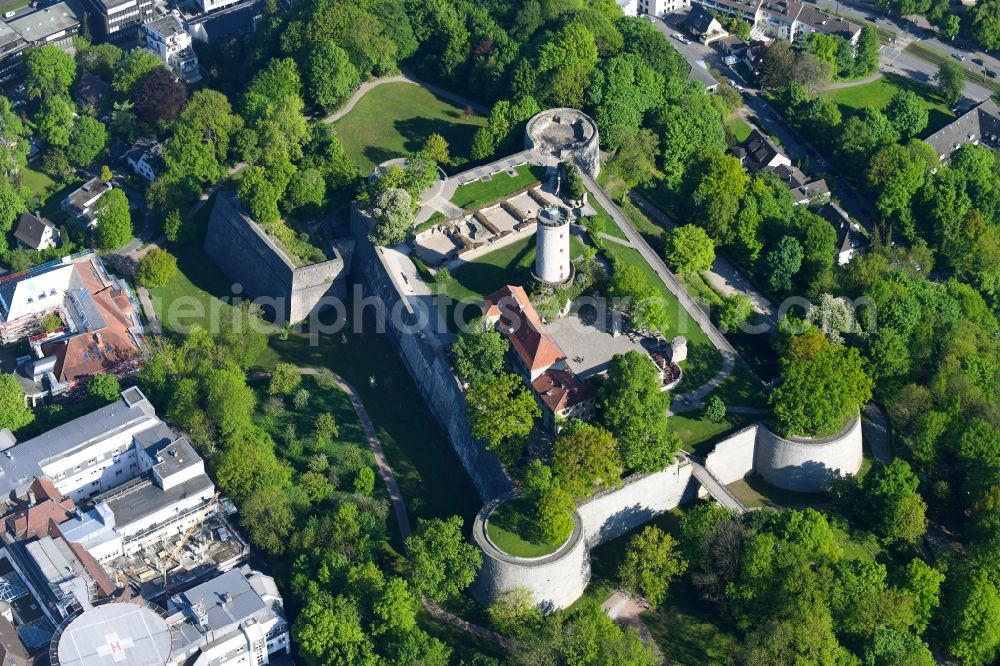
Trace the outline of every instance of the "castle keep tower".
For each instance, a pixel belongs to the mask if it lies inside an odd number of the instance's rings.
[[[533,275],[540,281],[551,284],[563,284],[572,278],[572,267],[570,253],[570,223],[565,211],[556,207],[548,207],[539,212],[536,233],[536,255]]]

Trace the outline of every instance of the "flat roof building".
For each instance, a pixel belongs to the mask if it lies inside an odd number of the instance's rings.
[[[135,39],[142,23],[152,18],[154,7],[154,0],[88,0],[88,8],[92,17],[95,30],[99,37],[114,42],[119,43]]]
[[[26,8],[22,10],[15,10],[15,15],[0,22],[0,84],[5,84],[23,75],[23,58],[25,50],[34,46],[53,45],[66,49],[72,47],[72,38],[80,33],[85,19],[85,12],[80,0],[63,0],[42,8]]]

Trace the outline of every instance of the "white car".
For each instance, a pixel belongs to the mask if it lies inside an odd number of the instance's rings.
[[[683,42],[685,38],[682,34],[678,33],[673,33],[672,32],[671,37],[679,41]]]
[[[682,36],[681,39],[682,43],[689,45],[692,43],[690,39],[687,38]]]
[[[745,88],[742,86],[737,84],[737,85],[734,86],[737,91],[742,94],[743,93],[745,92]]]

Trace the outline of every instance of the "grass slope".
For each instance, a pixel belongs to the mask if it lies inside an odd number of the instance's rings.
[[[451,156],[467,157],[475,130],[486,125],[486,119],[478,116],[466,116],[463,109],[437,97],[426,89],[410,83],[386,83],[371,89],[349,113],[335,123],[338,135],[348,153],[364,174],[368,174],[379,163],[392,158],[404,156],[420,150],[431,133],[441,134],[449,143]]]
[[[821,94],[838,104],[845,117],[858,113],[867,108],[882,109],[888,104],[894,94],[901,89],[909,90],[917,94],[923,105],[929,112],[929,122],[923,136],[927,136],[954,120],[954,115],[935,90],[930,87],[898,75],[886,73],[878,80],[866,84],[827,91]]]

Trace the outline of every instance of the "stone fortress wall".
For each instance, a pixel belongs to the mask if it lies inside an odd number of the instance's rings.
[[[352,281],[361,288],[361,296],[383,304],[379,317],[426,404],[443,430],[482,500],[486,502],[510,494],[514,488],[502,465],[494,454],[486,450],[484,444],[472,437],[466,414],[465,397],[443,349],[425,333],[398,329],[393,323],[393,311],[404,313],[403,318],[414,315],[414,306],[408,301],[418,297],[402,295],[405,290],[381,253],[367,238],[369,224],[352,210],[352,230],[355,240]],[[433,305],[429,305],[429,312],[434,312]]]
[[[472,589],[473,594],[484,606],[494,602],[504,592],[517,587],[529,589],[542,609],[551,610],[568,606],[584,592],[590,576],[589,550],[638,528],[658,515],[707,493],[693,477],[692,465],[684,459],[661,471],[629,477],[617,488],[599,493],[579,505],[574,514],[577,527],[569,541],[555,553],[541,558],[516,558],[498,550],[486,537],[485,524],[496,503],[488,504],[477,517],[473,538],[484,554],[484,565]],[[752,425],[719,442],[705,459],[705,467],[724,483],[729,484],[756,473],[775,486],[799,492],[818,492],[837,474],[857,473],[861,466],[862,450],[861,421],[859,416],[836,435],[822,440],[790,439],[779,437],[762,423]],[[585,562],[581,564],[576,539],[586,544]]]
[[[295,323],[306,319],[319,301],[327,295],[346,300],[346,278],[348,263],[339,248],[334,248],[334,258],[318,263],[296,267],[279,247],[244,211],[232,192],[219,192],[210,217],[204,247],[207,254],[229,279],[240,284],[249,298],[273,298],[277,318],[287,323]]]
[[[487,538],[488,517],[499,502],[514,495],[514,486],[496,456],[471,436],[464,395],[450,365],[445,344],[435,333],[394,326],[393,310],[402,311],[407,322],[413,322],[419,311],[436,312],[430,295],[420,295],[403,282],[386,249],[374,247],[368,239],[368,223],[355,208],[351,215],[355,249],[352,278],[364,297],[382,302],[379,323],[384,325],[421,394],[446,435],[485,504],[473,524],[472,539],[484,552],[484,565],[471,591],[484,605],[495,601],[503,592],[520,587],[529,589],[543,609],[552,610],[569,605],[582,594],[590,578],[590,549],[636,529],[663,512],[705,494],[695,477],[692,463],[682,459],[660,472],[630,477],[617,488],[597,494],[576,508],[574,533],[558,551],[540,558],[518,558],[501,551]],[[782,438],[760,423],[744,428],[716,444],[703,465],[725,485],[755,473],[777,487],[806,492],[821,490],[835,474],[857,473],[861,465],[861,429],[858,417],[839,434],[822,440]],[[526,127],[525,146],[549,163],[571,158],[592,177],[599,169],[597,127],[590,118],[575,109],[550,109],[533,117]]]

